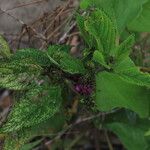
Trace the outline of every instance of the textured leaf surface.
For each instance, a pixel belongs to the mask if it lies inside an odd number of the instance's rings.
[[[5,88],[15,90],[22,90],[27,88],[29,84],[30,83],[37,78],[40,74],[42,70],[42,68],[40,66],[32,64],[25,63],[26,61],[24,63],[23,59],[22,62],[17,61],[12,61],[8,63],[9,62],[1,63],[0,66],[0,86],[1,88]]]
[[[97,42],[98,47],[96,47],[104,53],[104,54],[108,54],[113,52],[115,46],[116,36],[116,29],[114,24],[108,16],[108,15],[101,10],[97,10],[93,12],[87,20],[86,22],[85,20],[85,27],[88,32],[94,37]]]
[[[10,74],[6,75],[0,74],[0,88],[6,88],[12,90],[22,90],[27,88],[30,82],[32,82],[34,76],[30,76],[24,73],[18,75]]]
[[[85,23],[86,19],[85,16],[78,15],[76,19],[78,27],[80,31],[81,35],[86,43],[89,47],[90,48],[94,47],[95,49],[96,43],[96,42],[93,36],[88,33],[85,28]]]
[[[11,54],[10,49],[7,43],[1,35],[0,36],[0,55],[4,57],[9,57]]]
[[[42,66],[49,66],[51,64],[46,54],[47,53],[36,49],[31,49],[32,48],[28,49],[22,49],[17,51],[11,58],[11,60],[18,60],[16,61],[29,60],[25,62],[29,64],[31,60],[32,64],[34,61],[34,63],[39,65]]]
[[[142,117],[148,117],[149,115],[149,103],[150,93],[146,88],[137,86],[133,84],[130,84],[121,79],[118,75],[111,73],[105,72],[101,72],[103,73],[99,73],[96,77],[96,103],[98,107],[99,110],[104,111],[108,111],[114,108],[119,107],[123,107],[134,111],[140,115]]]
[[[83,74],[85,73],[85,69],[82,63],[79,59],[73,57],[66,52],[62,51],[58,49],[53,49],[53,46],[52,49],[50,47],[47,54],[49,59],[51,62],[52,63],[64,71],[72,74]]]
[[[61,91],[60,87],[56,87],[46,86],[43,85],[43,86],[36,87],[27,92],[25,96],[23,96],[21,100],[15,104],[14,108],[13,109],[8,118],[8,121],[3,126],[0,130],[5,133],[14,131],[19,130],[26,127],[30,127],[40,123],[52,117],[58,110],[61,104]]]
[[[142,128],[138,127],[135,125],[131,125],[123,123],[119,123],[115,122],[117,123],[112,123],[107,125],[108,129],[109,129],[115,133],[119,138],[124,145],[128,150],[147,150],[148,146],[148,144],[145,136],[144,135],[144,130]]]
[[[150,32],[150,0],[148,0],[147,3],[145,3],[142,7],[142,11],[140,15],[130,23],[129,22],[128,28],[131,30],[141,32]]]
[[[150,74],[141,72],[138,68],[139,67],[136,67],[132,60],[128,57],[124,57],[126,58],[120,60],[119,62],[115,64],[114,68],[114,72],[115,72],[119,75],[120,75],[121,78],[130,83],[131,83],[141,86],[145,86],[150,87]]]
[[[116,19],[117,25],[120,34],[123,31],[127,25],[137,17],[139,16],[142,11],[142,5],[146,3],[149,0],[82,0],[81,4],[81,8],[85,9],[89,7],[104,8],[102,9],[106,10],[111,16],[113,11]],[[148,16],[148,15],[149,14],[145,15]],[[143,21],[143,18],[142,19]],[[141,20],[140,21],[141,23]]]
[[[117,52],[116,50],[117,56],[116,55],[117,59],[124,59],[127,55],[128,57],[131,51],[131,47],[132,48],[135,42],[134,36],[132,35],[131,35],[117,47]]]
[[[109,69],[110,68],[107,64],[103,55],[100,51],[96,50],[93,55],[93,60],[103,66]]]
[[[25,128],[16,133],[15,132],[15,136],[17,137],[13,138],[13,134],[9,134],[6,138],[4,146],[4,150],[19,150],[23,147],[24,147],[23,145],[25,144],[34,137],[49,134],[49,135],[54,133],[60,130],[64,124],[65,120],[64,116],[59,114],[54,115],[51,119],[50,117],[50,119],[43,122],[35,126],[27,128]]]

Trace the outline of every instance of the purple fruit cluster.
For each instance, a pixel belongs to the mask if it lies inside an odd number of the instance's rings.
[[[90,95],[92,92],[92,86],[91,85],[77,84],[75,86],[75,91],[83,95]]]

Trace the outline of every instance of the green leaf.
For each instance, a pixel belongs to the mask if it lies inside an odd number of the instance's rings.
[[[130,23],[128,25],[128,29],[131,30],[141,32],[150,32],[150,0],[148,0],[147,3],[145,3],[142,7],[142,11],[139,16]]]
[[[15,104],[13,109],[8,118],[8,121],[4,124],[0,130],[1,132],[6,133],[10,132],[17,131],[26,127],[29,127],[34,126],[50,118],[59,110],[61,103],[62,100],[61,95],[61,91],[60,87],[54,86],[45,85],[41,85],[41,86],[32,87],[21,99],[20,101],[19,101]]]
[[[145,0],[118,0],[109,0],[108,4],[109,2],[111,2],[113,6],[113,10],[114,10],[117,22],[118,28],[118,29],[120,32],[121,33],[125,28],[128,24],[129,23],[133,20],[140,14],[142,10],[142,6],[145,2]],[[111,5],[109,4],[106,6]]]
[[[140,87],[133,84],[128,83],[121,79],[119,75],[113,73],[103,72],[102,73],[98,73],[96,77],[96,104],[99,110],[104,111],[108,111],[114,108],[121,107],[123,107],[132,110],[137,113],[142,117],[148,117],[149,115],[149,106],[150,106],[149,102],[150,92],[144,87]]]
[[[48,120],[45,121],[39,124],[32,127],[26,128],[23,129],[17,132],[15,132],[15,138],[13,138],[14,132],[11,134],[7,135],[4,143],[4,150],[11,150],[18,149],[16,150],[26,147],[26,144],[24,147],[24,144],[28,143],[31,139],[37,136],[41,136],[50,135],[57,132],[61,129],[65,122],[65,118],[62,114],[58,113],[60,114],[56,114]]]
[[[141,128],[135,125],[131,125],[123,123],[119,123],[115,122],[115,123],[108,124],[107,127],[109,129],[115,133],[119,138],[125,147],[129,150],[147,150],[148,146],[148,144],[145,136],[144,135],[144,130]]]
[[[52,54],[57,51],[60,51],[68,53],[70,52],[71,46],[69,45],[52,45],[48,47],[49,54],[52,53]]]
[[[22,73],[26,73],[32,75],[34,74],[35,75],[39,74],[44,69],[34,61],[30,59],[26,58],[27,59],[17,60],[16,59],[9,61],[11,60],[9,60],[2,62],[1,61],[0,68],[1,72],[2,70],[1,74],[4,73],[3,71],[5,70],[5,73],[6,75],[10,74],[10,69],[12,72],[12,73],[17,75],[21,73],[22,75]]]
[[[131,49],[133,46],[135,41],[134,36],[135,35],[131,35],[117,47],[117,55],[116,53],[117,57],[116,55],[117,59],[123,59],[127,56],[129,56]]]
[[[34,77],[33,75],[32,77],[28,75],[25,73],[24,73],[17,75],[12,74],[4,75],[0,73],[0,88],[6,88],[12,90],[22,90],[27,89],[27,88],[30,82],[31,83],[33,81]]]
[[[133,61],[128,57],[125,57],[122,61],[121,59],[119,63],[118,61],[114,66],[114,72],[118,74],[122,79],[130,83],[131,83],[141,86],[145,86],[150,87],[150,74],[141,72],[135,65]]]
[[[150,128],[149,131],[148,130],[145,134],[145,136],[150,136]]]
[[[141,14],[142,10],[142,5],[144,4],[149,0],[106,0],[82,0],[81,5],[81,6],[83,9],[87,9],[89,7],[101,8],[105,10],[110,16],[115,15],[116,20],[118,29],[120,34],[122,33],[127,25],[135,19]],[[148,16],[149,13],[148,12],[146,16]],[[148,18],[147,23],[149,20]],[[138,22],[137,22],[138,24],[140,23]],[[141,23],[141,20],[140,21]],[[135,25],[136,27],[136,24]]]
[[[107,64],[103,55],[100,51],[96,50],[93,55],[93,60],[103,66],[109,69],[111,68],[107,65]]]
[[[27,144],[23,146],[22,146],[20,150],[31,150],[36,146],[41,143],[42,140],[38,140],[33,142],[28,144]]]
[[[89,3],[93,0],[82,0],[80,3],[80,8],[83,9],[87,9],[91,3]]]
[[[17,60],[15,61],[19,62],[17,61],[27,60],[26,63],[29,64],[33,64],[41,66],[47,66],[51,65],[51,63],[48,58],[46,54],[47,53],[36,49],[29,48],[31,49],[23,49],[19,50],[11,57],[11,61]]]
[[[2,57],[6,57],[6,58],[10,56],[11,54],[10,49],[7,43],[1,35],[0,36],[0,54]]]
[[[83,74],[85,73],[85,69],[82,62],[78,59],[73,57],[69,54],[66,52],[62,51],[58,49],[55,49],[55,52],[52,46],[52,50],[50,47],[47,53],[48,57],[51,62],[52,63],[64,71],[69,73],[72,74]]]
[[[85,22],[85,27],[88,33],[92,35],[95,39],[97,42],[97,49],[101,51],[104,54],[113,54],[114,52],[116,37],[116,29],[115,25],[105,12],[101,10],[95,10]]]
[[[96,42],[93,36],[88,33],[85,28],[85,24],[84,24],[86,20],[86,17],[85,16],[77,15],[76,19],[79,30],[81,34],[81,35],[86,43],[89,47],[90,48],[95,47],[96,46]]]
[[[34,80],[37,79],[43,70],[44,69],[35,62],[36,61],[31,61],[30,59],[26,59],[18,60],[14,59],[14,61],[11,57],[9,58],[13,60],[1,60],[0,67],[0,86],[1,88],[5,88],[13,90],[21,90],[26,89],[29,84],[30,83]]]

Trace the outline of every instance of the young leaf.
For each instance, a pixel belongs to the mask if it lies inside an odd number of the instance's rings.
[[[127,39],[118,46],[117,50],[117,54],[116,55],[117,59],[123,59],[127,56],[129,56],[131,49],[134,44],[134,40],[135,42],[134,37],[133,35],[130,35]]]
[[[13,109],[10,114],[8,118],[8,121],[4,124],[0,130],[0,132],[6,133],[11,132],[17,131],[26,127],[29,127],[34,126],[52,117],[58,111],[61,104],[61,91],[60,87],[54,86],[45,85],[41,85],[41,86],[32,87],[22,98],[20,101],[15,104]]]
[[[149,108],[150,104],[149,100],[150,94],[149,90],[143,87],[137,86],[133,84],[128,83],[121,79],[119,75],[113,73],[103,72],[96,75],[96,104],[99,110],[104,111],[108,111],[114,108],[119,107],[123,107],[132,110],[137,113],[142,117],[148,117],[149,115]]]
[[[0,54],[2,57],[6,57],[6,58],[10,56],[11,54],[10,49],[7,43],[1,35],[0,36]]]
[[[100,10],[95,10],[85,22],[85,27],[89,34],[90,34],[94,37],[97,42],[97,49],[101,51],[102,53],[106,55],[110,55],[114,53],[115,44],[116,40],[116,28],[113,22],[112,21],[104,11]]]
[[[93,60],[103,66],[109,69],[110,69],[110,68],[105,61],[105,59],[103,55],[100,51],[96,50],[93,55]]]
[[[83,37],[84,40],[89,47],[90,48],[92,48],[96,46],[96,44],[95,46],[96,42],[93,36],[88,33],[85,28],[85,24],[84,24],[86,20],[87,19],[83,16],[79,15],[76,17],[77,24],[82,37]]]
[[[69,73],[72,74],[83,74],[85,73],[85,69],[82,62],[78,59],[71,56],[67,53],[58,49],[55,49],[55,52],[52,46],[52,49],[49,47],[47,54],[49,59],[51,62],[52,63],[64,71]]]
[[[145,136],[144,135],[144,130],[141,128],[135,125],[131,125],[123,123],[113,122],[115,123],[108,124],[107,127],[109,129],[115,133],[119,138],[125,147],[129,150],[147,150],[148,148],[148,143]]]

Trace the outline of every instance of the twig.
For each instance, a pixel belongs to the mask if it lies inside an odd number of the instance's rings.
[[[11,17],[22,25],[27,27],[28,28],[29,28],[40,38],[45,41],[46,40],[45,36],[44,36],[40,33],[39,33],[32,27],[24,23],[23,21],[9,13],[5,10],[4,11],[1,7],[0,10],[2,11],[7,15]]]
[[[6,9],[5,11],[11,11],[18,8],[27,6],[31,6],[31,5],[44,2],[44,1],[47,2],[47,0],[38,0],[36,1],[35,1],[27,3],[23,3],[16,6],[15,7]],[[4,13],[3,11],[1,14],[0,12],[0,15]]]
[[[95,150],[101,150],[99,140],[99,138],[98,133],[96,128],[94,131],[95,146]]]
[[[76,22],[74,22],[70,27],[66,33],[61,37],[58,43],[60,43],[60,44],[64,41],[65,41],[68,36],[68,35],[72,29],[76,26]]]
[[[67,131],[71,129],[76,125],[83,123],[87,121],[89,121],[102,116],[106,115],[111,114],[121,109],[116,109],[114,110],[113,110],[109,112],[103,113],[103,112],[96,114],[98,115],[93,115],[89,117],[81,119],[80,117],[75,123],[74,123],[68,126],[67,128],[60,132],[58,134],[55,138],[45,143],[46,146],[47,144],[47,146],[51,144],[53,142],[61,138]]]
[[[140,67],[140,69],[142,72],[146,72],[150,73],[150,68],[144,67]]]
[[[47,38],[45,41],[50,41],[48,40],[61,28],[64,24],[65,26],[65,23],[69,20],[65,20],[62,24],[55,29]],[[47,43],[47,42],[45,44],[44,42],[40,48],[41,49],[43,49]]]
[[[83,136],[83,134],[78,136],[64,149],[67,150],[71,150],[71,149],[74,145],[78,143]]]
[[[104,133],[108,144],[109,150],[113,150],[113,147],[110,141],[107,131],[106,132],[106,129]]]
[[[67,3],[66,5],[65,3],[65,5],[61,10],[56,16],[54,19],[54,21],[58,19],[63,11],[64,11],[67,6],[68,8],[68,5],[69,5],[71,0],[69,0]],[[49,23],[49,26],[45,29],[44,34],[45,36],[45,34],[48,30],[51,26],[52,28],[53,23],[53,21],[50,25]]]

